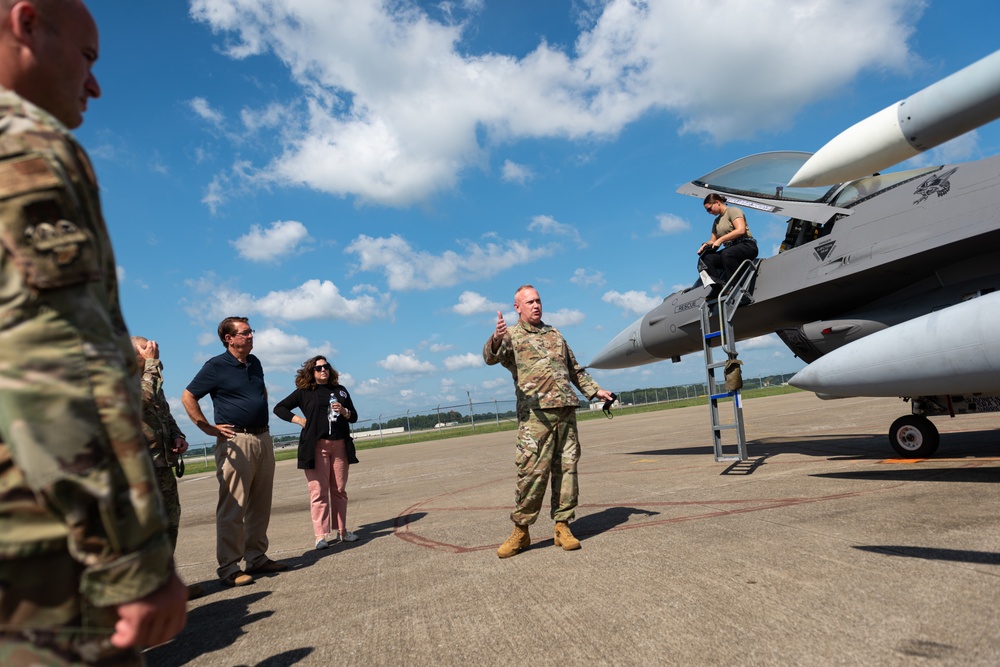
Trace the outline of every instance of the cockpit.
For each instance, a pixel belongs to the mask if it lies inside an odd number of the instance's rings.
[[[794,248],[828,234],[837,220],[856,204],[895,186],[938,169],[938,165],[886,174],[878,174],[834,186],[806,187],[794,188],[786,185],[813,153],[797,151],[776,151],[753,155],[737,160],[692,181],[693,190],[687,191],[682,187],[679,192],[696,196],[706,190],[723,193],[737,205],[776,214],[790,214],[786,235],[779,252]],[[740,201],[740,196],[754,199]]]

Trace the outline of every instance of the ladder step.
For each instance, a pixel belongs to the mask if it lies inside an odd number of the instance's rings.
[[[739,269],[721,293],[717,293],[702,301],[700,321],[707,381],[714,453],[716,462],[744,463],[747,459],[746,442],[744,426],[741,390],[718,392],[726,386],[716,379],[716,369],[724,368],[736,355],[735,335],[733,316],[739,307],[753,302],[749,289],[757,273],[757,263],[747,260],[740,265]],[[734,409],[734,422],[725,424],[720,423],[721,402],[725,399],[732,399]],[[723,453],[723,431],[735,430],[737,451],[734,455]],[[721,351],[730,358],[719,362],[713,359],[713,345],[717,345],[716,338],[721,345]],[[712,319],[719,316],[719,331],[711,333]]]

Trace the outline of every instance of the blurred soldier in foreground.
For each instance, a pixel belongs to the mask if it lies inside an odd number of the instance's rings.
[[[163,365],[159,358],[158,343],[136,335],[131,338],[142,373],[141,385],[143,416],[143,433],[147,440],[167,518],[167,532],[172,551],[176,551],[181,512],[177,481],[173,469],[178,468],[178,478],[183,472],[181,456],[188,450],[188,444],[171,413],[169,405],[162,389],[163,381],[162,373]],[[199,584],[188,586],[189,599],[200,597],[204,591]]]
[[[524,285],[515,292],[514,305],[520,319],[509,331],[499,311],[495,330],[484,346],[483,357],[488,365],[501,364],[511,372],[515,385],[519,426],[515,461],[518,471],[516,506],[510,517],[515,525],[512,535],[497,549],[500,559],[513,556],[530,546],[529,526],[535,522],[541,509],[550,473],[552,478],[551,516],[555,522],[554,543],[566,550],[580,549],[580,543],[572,534],[568,524],[574,517],[578,499],[577,464],[580,454],[576,417],[579,402],[574,385],[589,398],[612,399],[611,392],[600,387],[580,365],[558,330],[542,322],[542,304],[537,291],[530,285]]]
[[[183,629],[186,591],[174,572],[162,505],[142,431],[136,362],[119,306],[115,262],[100,207],[97,183],[87,156],[66,128],[79,127],[88,99],[101,93],[91,68],[98,56],[97,28],[81,0],[0,0],[0,321],[0,665],[142,664],[139,648],[164,643]]]

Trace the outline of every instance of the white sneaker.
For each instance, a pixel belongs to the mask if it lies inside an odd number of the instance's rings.
[[[325,549],[329,547],[329,543],[323,538],[321,538],[316,542],[315,549],[320,550]]]
[[[341,534],[340,537],[341,541],[346,542],[353,542],[359,539],[357,535],[352,532],[348,531]]]

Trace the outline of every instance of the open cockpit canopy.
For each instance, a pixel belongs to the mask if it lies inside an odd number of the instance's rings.
[[[838,207],[848,207],[852,204],[895,185],[938,169],[938,165],[903,171],[876,175],[833,186],[806,187],[788,188],[787,183],[810,157],[812,153],[797,151],[776,151],[752,155],[732,162],[692,181],[693,185],[727,194],[788,202],[822,203]]]

